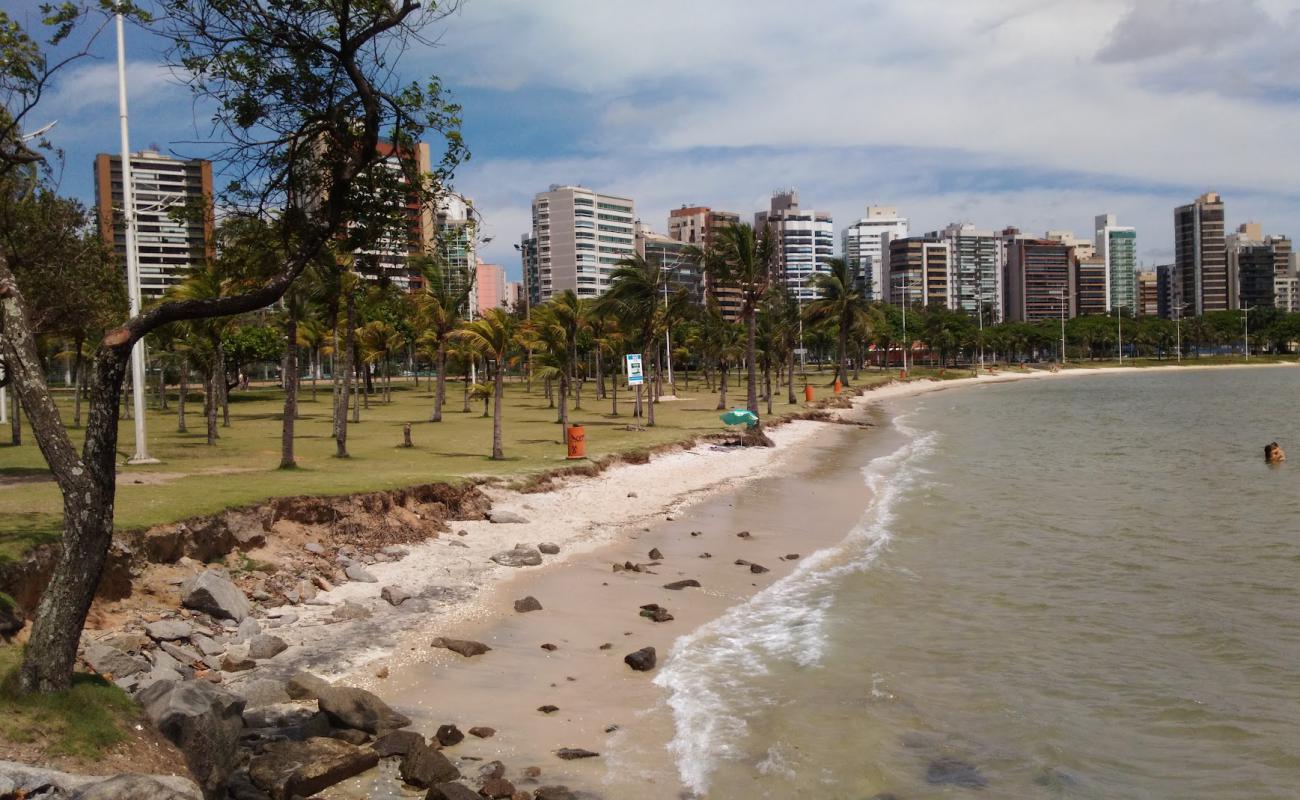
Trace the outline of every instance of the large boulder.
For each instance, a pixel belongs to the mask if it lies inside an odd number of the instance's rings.
[[[158,681],[142,691],[138,699],[152,725],[181,750],[191,773],[207,798],[224,798],[227,780],[238,762],[237,748],[243,725],[244,699],[206,682]]]
[[[188,608],[206,613],[213,617],[242,622],[251,611],[250,603],[240,590],[228,579],[214,570],[208,570],[182,584],[182,605]]]
[[[425,800],[482,800],[481,796],[463,784],[455,782],[446,782],[436,784],[430,788],[425,796]]]
[[[404,756],[412,750],[427,745],[424,736],[414,731],[404,730],[398,730],[380,736],[371,744],[371,748],[382,758],[397,756]]]
[[[72,795],[73,800],[192,800],[197,796],[192,788],[178,787],[173,784],[164,782],[158,777],[136,774],[123,774],[83,786]]]
[[[514,610],[519,613],[525,613],[542,610],[542,606],[538,600],[532,596],[527,596],[514,602]]]
[[[290,678],[285,687],[287,693],[292,699],[313,700],[317,699],[321,690],[329,688],[333,685],[324,679],[306,672],[299,672]]]
[[[399,773],[403,782],[422,788],[428,788],[440,783],[453,781],[460,777],[460,772],[440,751],[426,745],[411,748],[403,758],[399,766]]]
[[[410,719],[394,710],[371,692],[353,687],[330,686],[316,690],[319,707],[335,726],[374,733],[402,728],[412,724]]]
[[[654,647],[645,647],[632,653],[626,655],[624,659],[625,663],[635,671],[648,671],[654,669],[656,662],[656,651]]]
[[[362,773],[378,764],[379,756],[369,749],[355,746],[333,738],[315,737],[302,742],[287,741],[267,743],[260,755],[254,756],[249,763],[249,775],[254,784],[276,800],[310,797],[336,784]]]
[[[517,543],[512,550],[498,552],[491,556],[491,560],[500,565],[511,567],[536,566],[542,564],[542,555],[537,548]]]

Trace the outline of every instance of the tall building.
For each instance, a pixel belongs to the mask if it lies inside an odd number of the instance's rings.
[[[1104,258],[1100,253],[1081,258],[1075,257],[1075,280],[1074,284],[1075,302],[1075,312],[1078,316],[1107,314],[1108,286],[1108,269]]]
[[[1225,232],[1225,205],[1219,193],[1208,192],[1189,204],[1179,207],[1174,211],[1175,263],[1179,280],[1175,287],[1174,306],[1188,306],[1182,316],[1200,315],[1209,311],[1228,310],[1230,294],[1227,267]]]
[[[1064,314],[1067,318],[1075,316],[1075,283],[1076,257],[1072,246],[1060,240],[1018,237],[1008,239],[1005,283],[1006,289],[1005,307],[1008,321],[1035,321],[1059,319]]]
[[[705,301],[705,277],[703,273],[703,261],[691,244],[653,231],[638,221],[635,226],[635,244],[637,253],[650,263],[658,266],[664,276],[664,281],[668,294],[684,289],[692,304],[702,306]]]
[[[1137,274],[1137,314],[1144,316],[1158,316],[1160,307],[1159,300],[1159,284],[1157,271],[1142,271]]]
[[[888,244],[889,265],[885,280],[888,290],[888,302],[895,305],[937,305],[945,307],[953,306],[950,281],[951,246],[946,242],[928,237],[908,237],[890,240]]]
[[[1156,266],[1158,316],[1164,319],[1174,319],[1180,316],[1186,316],[1186,309],[1180,309],[1180,305],[1177,301],[1180,291],[1181,281],[1176,265],[1172,264]]]
[[[1275,270],[1273,246],[1265,241],[1260,223],[1242,223],[1236,231],[1227,235],[1225,241],[1229,296],[1228,305],[1229,309],[1252,308],[1262,305],[1270,307],[1274,304],[1274,284]]]
[[[573,290],[581,298],[595,298],[608,289],[610,275],[619,261],[635,253],[634,219],[633,199],[599,193],[585,187],[552,185],[548,191],[536,194],[532,206],[532,232],[537,246],[537,276],[535,298],[541,303],[566,290]]]
[[[668,236],[674,240],[706,250],[712,247],[719,231],[731,225],[739,224],[739,214],[733,212],[716,210],[701,206],[684,206],[670,212],[668,222]],[[705,275],[706,298],[716,303],[724,318],[733,322],[740,319],[743,300],[738,287],[725,285],[719,282],[713,276]]]
[[[888,242],[893,239],[907,238],[909,229],[907,218],[899,217],[895,206],[868,206],[864,217],[842,231],[842,250],[844,258],[856,276],[858,288],[868,300],[880,300],[886,298],[885,275],[887,270]]]
[[[540,304],[540,274],[537,241],[535,236],[524,234],[521,238],[520,243],[514,246],[521,256],[521,285],[522,309],[526,312],[533,306]]]
[[[1114,214],[1103,214],[1095,217],[1095,251],[1102,258],[1106,268],[1106,313],[1116,308],[1126,309],[1131,314],[1138,314],[1136,228],[1119,226]]]
[[[998,323],[1003,320],[1003,246],[995,232],[977,229],[970,223],[953,223],[940,231],[927,234],[927,238],[941,240],[950,244],[950,263],[951,307],[975,316],[981,313],[986,324]]]
[[[485,263],[480,260],[476,266],[475,284],[476,300],[475,307],[479,314],[489,309],[508,307],[508,297],[506,288],[505,271],[503,266]]]
[[[827,262],[834,256],[834,227],[830,213],[800,208],[797,190],[777,192],[772,197],[769,211],[756,213],[754,227],[758,233],[769,226],[776,239],[776,272],[790,293],[800,303],[816,300],[820,295],[812,283],[813,275],[829,273]]]
[[[213,252],[214,240],[213,183],[211,163],[205,160],[180,160],[152,151],[142,151],[131,155],[134,213],[136,221],[136,239],[142,295],[147,298],[161,297],[170,287],[183,281],[190,268],[201,265]],[[126,264],[125,230],[122,213],[124,191],[120,156],[98,154],[94,162],[95,196],[101,238],[114,252],[124,271]]]
[[[470,306],[478,309],[477,252],[477,238],[478,219],[471,200],[457,193],[448,193],[438,197],[434,205],[432,217],[432,234],[427,239],[411,241],[410,247],[425,250],[435,248],[444,271],[444,280],[449,289],[456,291],[464,290],[465,282],[470,282]],[[411,274],[406,288],[417,288],[424,283],[419,275]]]
[[[429,146],[420,142],[411,148],[404,148],[389,142],[380,142],[376,147],[382,159],[374,168],[391,174],[392,183],[382,191],[395,188],[393,219],[401,222],[385,230],[365,248],[356,251],[356,270],[369,280],[390,282],[402,290],[414,290],[423,285],[423,278],[410,264],[411,256],[429,252],[445,238],[440,219],[446,214],[463,216],[463,220],[456,222],[467,233],[445,236],[454,242],[451,246],[452,252],[460,252],[455,264],[463,268],[459,274],[469,281],[473,239],[470,203],[454,193],[442,196],[430,207],[417,191],[401,188],[409,185],[408,174],[426,175],[431,171]],[[459,242],[461,234],[468,237],[468,247]]]

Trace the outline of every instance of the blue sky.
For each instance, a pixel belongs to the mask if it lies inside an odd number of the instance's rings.
[[[1069,229],[1088,236],[1094,215],[1111,211],[1139,230],[1139,256],[1150,265],[1172,259],[1172,208],[1210,189],[1225,195],[1230,224],[1259,220],[1268,233],[1300,234],[1300,4],[1293,0],[812,0],[799,4],[769,0],[465,0],[461,9],[439,25],[439,45],[408,53],[402,67],[409,77],[438,73],[465,108],[465,134],[474,157],[457,173],[456,188],[475,199],[493,239],[483,255],[519,273],[513,244],[528,229],[530,197],[553,183],[577,183],[635,198],[640,218],[662,231],[670,208],[699,203],[752,215],[776,188],[797,187],[805,206],[830,211],[841,229],[872,204],[896,205],[918,233],[963,220],[988,228]],[[95,45],[100,58],[70,70],[33,122],[59,120],[52,139],[67,152],[63,191],[90,200],[92,155],[118,149],[111,29]],[[204,114],[160,64],[160,41],[136,29],[129,36],[133,150],[153,144],[183,154],[200,154]]]

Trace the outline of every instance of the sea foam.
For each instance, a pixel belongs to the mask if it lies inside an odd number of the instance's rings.
[[[909,438],[899,449],[875,459],[863,468],[863,476],[872,498],[860,521],[840,544],[813,553],[791,573],[713,621],[675,641],[668,660],[653,682],[668,690],[667,702],[673,713],[675,735],[668,747],[675,759],[682,783],[699,795],[707,791],[714,770],[721,761],[741,757],[738,747],[747,730],[745,711],[764,704],[752,679],[768,673],[768,665],[784,661],[806,667],[819,663],[826,647],[825,622],[838,582],[849,573],[869,568],[890,539],[894,504],[921,475],[916,463],[932,451],[936,434],[918,432],[905,425],[905,417],[897,417],[892,425]]]

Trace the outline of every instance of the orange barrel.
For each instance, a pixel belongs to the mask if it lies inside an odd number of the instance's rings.
[[[814,401],[814,390],[812,386],[806,384],[804,391],[806,402],[811,403]]]
[[[839,395],[842,390],[842,385],[840,379],[836,377],[834,384],[834,394]]]
[[[581,459],[586,457],[585,430],[583,426],[574,424],[570,426],[567,431],[567,459]]]
[[[900,369],[899,374],[899,379],[904,381],[907,377],[907,369]]]

